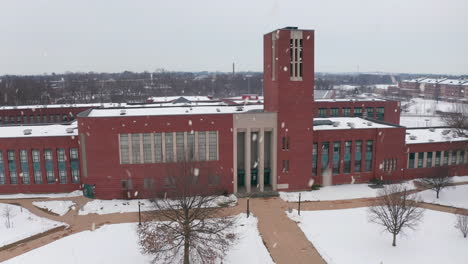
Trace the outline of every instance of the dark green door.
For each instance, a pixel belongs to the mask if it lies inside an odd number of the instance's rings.
[[[86,184],[84,184],[83,195],[88,198],[94,199],[94,185]]]

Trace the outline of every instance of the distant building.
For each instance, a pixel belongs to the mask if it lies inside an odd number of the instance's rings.
[[[453,131],[445,128],[408,129],[399,125],[400,108],[398,102],[378,99],[314,99],[314,31],[288,27],[264,34],[264,96],[250,95],[220,99],[205,97],[180,96],[168,98],[153,98],[146,104],[101,104],[0,107],[0,193],[33,193],[66,192],[83,187],[88,196],[104,199],[149,197],[154,190],[163,191],[170,189],[173,181],[167,169],[188,158],[198,161],[200,174],[198,180],[208,188],[224,190],[228,193],[245,193],[304,190],[310,189],[312,183],[325,185],[366,182],[374,178],[394,182],[437,173],[439,168],[446,168],[451,176],[467,174],[466,138],[461,138]],[[415,91],[421,88],[420,84],[411,84]]]
[[[398,92],[405,96],[422,97],[434,99],[454,100],[461,99],[468,99],[468,80],[461,80],[442,78],[438,79],[428,78],[419,78],[417,79],[401,81],[398,86],[398,90],[393,91]]]

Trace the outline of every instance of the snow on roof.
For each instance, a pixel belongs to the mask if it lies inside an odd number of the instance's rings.
[[[7,138],[44,137],[69,136],[78,136],[77,121],[67,124],[36,125],[38,126],[29,125],[23,126],[24,125],[6,126],[0,126],[0,138]]]
[[[355,129],[362,129],[383,128],[390,128],[397,127],[389,124],[378,123],[361,118],[357,117],[334,117],[332,118],[314,118],[314,124],[313,131],[322,130],[332,130]]]
[[[349,99],[345,98],[343,99],[316,99],[313,101],[322,102],[348,102],[357,101],[361,102],[370,101],[386,101],[385,99],[373,98],[357,98]]]
[[[94,109],[89,112],[88,117],[109,117],[142,116],[153,116],[176,115],[204,114],[227,114],[240,113],[257,110],[263,110],[263,105],[259,104],[257,105],[233,106],[199,106],[187,107],[189,106],[181,107],[169,107],[147,108],[127,108],[105,109]]]
[[[189,101],[209,101],[216,100],[207,96],[167,96],[165,97],[149,97],[148,99],[153,101],[156,102],[170,102],[178,99],[182,97],[188,100]]]
[[[441,80],[440,84],[455,85],[460,85],[468,81],[464,80],[452,79],[447,79],[442,81]]]
[[[0,110],[22,109],[39,109],[44,108],[42,109],[53,108],[71,108],[92,107],[119,107],[123,105],[127,105],[124,103],[91,103],[87,104],[61,104],[41,105],[31,105],[11,106],[0,106]]]
[[[468,138],[464,137],[459,137],[454,129],[446,128],[427,128],[423,129],[406,129],[406,144],[432,143],[435,142],[446,142],[459,141],[468,140]]]
[[[319,99],[329,99],[333,97],[335,95],[333,90],[314,90],[314,98]]]

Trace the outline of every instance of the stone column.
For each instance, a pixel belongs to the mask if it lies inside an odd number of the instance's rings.
[[[245,174],[244,183],[245,181],[246,192],[249,193],[251,192],[251,140],[252,142],[251,135],[251,129],[247,127],[245,134]]]
[[[264,128],[261,128],[259,132],[258,147],[259,154],[258,157],[258,176],[260,191],[263,192],[264,190],[264,139],[265,141],[264,132]]]

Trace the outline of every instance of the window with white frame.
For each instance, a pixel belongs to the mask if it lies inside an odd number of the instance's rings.
[[[217,150],[218,144],[217,131],[209,131],[209,160],[216,160],[218,159],[218,155]]]
[[[140,138],[141,134],[131,134],[132,150],[132,164],[141,163],[141,159],[140,144]]]
[[[130,162],[129,155],[129,134],[120,134],[119,136],[120,148],[121,160],[121,164],[127,164]]]
[[[147,133],[143,134],[143,147],[144,163],[150,163],[152,162],[152,158],[151,141],[151,134]]]
[[[199,132],[198,133],[198,160],[202,161],[206,160],[206,135],[205,131],[201,131]]]
[[[185,159],[184,142],[184,132],[176,132],[176,147],[177,161],[182,161]]]
[[[173,162],[174,160],[174,148],[173,150],[174,145],[173,133],[165,133],[165,154],[166,162]]]
[[[161,162],[163,161],[162,150],[162,134],[160,133],[155,133],[154,136],[154,146],[155,158],[155,162]]]

